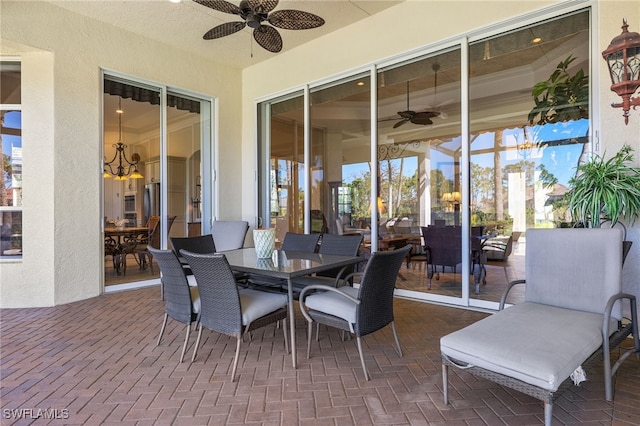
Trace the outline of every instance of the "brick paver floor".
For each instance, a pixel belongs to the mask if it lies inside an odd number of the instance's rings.
[[[184,332],[183,325],[170,320],[161,346],[155,346],[164,310],[157,286],[144,289],[115,293],[52,308],[1,310],[0,370],[1,424],[136,424],[216,425],[229,424],[299,425],[455,425],[542,424],[543,412],[542,402],[456,370],[451,373],[450,406],[442,404],[439,337],[486,316],[482,313],[403,299],[395,301],[396,323],[405,357],[397,357],[389,327],[364,338],[365,360],[373,380],[364,382],[354,338],[342,342],[339,331],[320,328],[320,343],[314,342],[310,359],[306,359],[305,323],[299,311],[296,315],[299,358],[298,369],[292,369],[290,356],[285,353],[281,331],[271,326],[256,332],[243,343],[236,383],[230,382],[229,370],[235,349],[233,339],[205,330],[195,363],[189,363],[195,334],[191,338],[185,362],[178,363]],[[563,424],[640,425],[640,360],[631,356],[618,372],[614,402],[605,402],[601,367],[588,372],[588,381],[563,393],[554,403],[554,423]]]

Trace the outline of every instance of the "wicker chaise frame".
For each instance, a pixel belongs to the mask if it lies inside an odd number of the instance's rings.
[[[621,293],[610,298],[607,304],[604,314],[602,330],[603,345],[586,359],[582,364],[583,368],[589,369],[602,359],[604,366],[605,398],[610,402],[613,398],[613,377],[624,360],[634,353],[640,354],[640,341],[637,320],[638,316],[636,300],[634,295]],[[445,406],[448,404],[448,367],[453,366],[464,370],[475,376],[489,380],[503,386],[523,393],[543,401],[544,407],[545,425],[551,425],[553,400],[573,383],[570,377],[566,378],[556,391],[548,390],[496,372],[475,366],[467,365],[443,354],[442,355],[443,394]],[[629,300],[632,321],[624,326],[618,321],[618,329],[612,332],[609,328],[611,321],[611,314],[615,303],[621,300]],[[612,366],[611,364],[610,350],[616,347],[630,335],[633,335],[634,347],[624,352]],[[525,284],[525,280],[517,280],[510,283],[501,298],[499,310],[503,310],[510,290],[516,285]]]

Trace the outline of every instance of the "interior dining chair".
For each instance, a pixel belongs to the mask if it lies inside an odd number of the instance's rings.
[[[161,269],[161,279],[165,300],[165,312],[160,333],[157,340],[157,346],[159,346],[164,333],[168,317],[170,317],[179,322],[186,324],[186,333],[180,357],[180,362],[184,361],[183,360],[187,345],[192,323],[198,322],[201,310],[201,305],[198,287],[190,286],[182,266],[175,253],[170,250],[159,250],[152,247],[147,248],[151,253]]]
[[[149,250],[148,252],[148,247],[159,249],[160,247],[161,231],[162,233],[161,223],[158,223],[155,228],[153,233],[149,236],[149,240],[148,244],[144,245],[144,244],[138,246],[135,250],[138,254],[141,261],[141,268],[144,269],[148,266],[153,274],[153,256]],[[168,235],[177,216],[171,216],[167,218],[167,229],[166,233]]]
[[[246,221],[213,221],[211,229],[216,249],[220,252],[238,249],[243,248],[246,235],[249,228],[249,223]]]
[[[105,256],[111,256],[114,270],[119,276],[121,272],[122,260],[122,255],[120,247],[117,241],[112,237],[106,236],[104,240],[104,252]]]
[[[356,337],[356,341],[364,374],[366,380],[370,379],[364,360],[361,338],[390,324],[392,328],[398,355],[402,358],[402,352],[394,324],[393,301],[395,285],[399,270],[412,246],[407,246],[393,251],[375,252],[371,256],[363,273],[353,273],[361,276],[359,288],[348,286],[335,287],[326,285],[309,285],[302,290],[299,300],[302,313],[308,324],[307,359],[310,355],[313,323],[323,324],[353,333]]]
[[[510,281],[507,269],[510,265],[508,259],[512,252],[513,244],[513,236],[509,236],[506,242],[498,240],[494,241],[490,239],[484,244],[482,246],[482,253],[484,256],[484,266],[495,266],[502,267],[504,271],[506,282],[507,285]],[[483,285],[486,284],[486,272],[482,277],[482,281]]]
[[[133,254],[136,260],[139,265],[140,269],[150,268],[152,273],[154,272],[153,268],[152,255],[147,249],[151,247],[156,249],[160,249],[161,230],[161,223],[158,216],[153,216],[148,220],[148,225],[152,226],[147,233],[141,234],[135,237],[125,239],[123,250],[123,270],[126,274],[126,255]],[[171,216],[167,218],[167,234],[169,233],[176,216]]]
[[[230,380],[235,381],[241,343],[244,335],[251,331],[272,323],[277,323],[281,321],[285,342],[285,350],[288,354],[287,331],[286,321],[288,310],[288,297],[283,294],[261,291],[253,289],[239,289],[231,269],[224,254],[199,254],[181,250],[181,254],[190,266],[197,281],[201,300],[201,312],[198,330],[198,334],[191,362],[195,361],[203,327],[222,334],[236,338],[236,348]]]

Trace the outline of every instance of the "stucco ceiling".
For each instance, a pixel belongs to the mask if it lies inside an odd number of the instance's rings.
[[[149,38],[234,67],[244,68],[274,57],[279,54],[268,52],[252,40],[252,30],[247,27],[237,33],[216,40],[203,40],[204,33],[216,26],[227,22],[242,21],[238,16],[216,11],[189,0],[183,0],[179,3],[173,3],[168,0],[50,0],[51,3],[85,16],[113,25],[126,31],[142,35]],[[306,30],[279,30],[283,40],[282,52],[299,47],[312,40],[371,16],[397,4],[405,0],[281,0],[274,10],[297,9],[315,14],[325,19],[325,24],[318,28]],[[230,0],[233,4],[238,5],[240,0]]]

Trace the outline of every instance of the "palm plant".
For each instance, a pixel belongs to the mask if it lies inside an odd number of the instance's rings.
[[[640,169],[629,164],[633,161],[633,149],[626,143],[621,150],[614,156],[606,160],[602,156],[594,155],[591,160],[578,166],[576,176],[568,182],[571,188],[568,194],[568,208],[574,219],[586,226],[593,228],[600,227],[603,222],[610,221],[613,227],[621,218],[633,225],[640,212]]]

